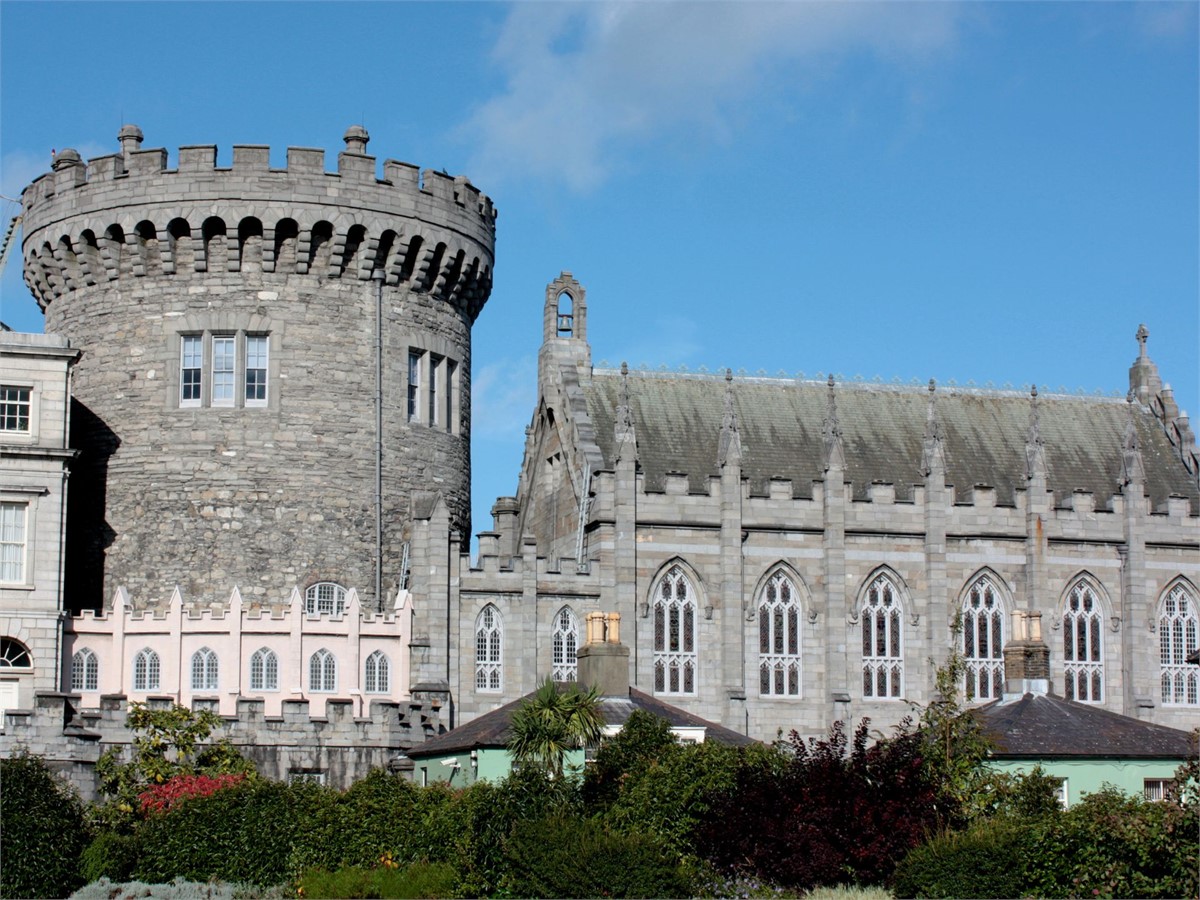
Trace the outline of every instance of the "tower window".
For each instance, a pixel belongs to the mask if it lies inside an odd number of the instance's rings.
[[[27,520],[28,504],[19,502],[1,502],[0,507],[0,583],[21,584],[25,582],[26,560]]]
[[[214,336],[212,340],[212,406],[232,406],[234,401],[235,355],[235,338],[231,336]]]
[[[264,335],[247,335],[246,341],[245,396],[246,405],[265,405],[267,401],[268,338]]]
[[[202,389],[203,339],[201,335],[182,335],[181,340],[181,406],[197,406],[201,404]]]

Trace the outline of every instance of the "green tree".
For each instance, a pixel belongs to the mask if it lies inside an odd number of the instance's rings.
[[[618,734],[602,742],[594,760],[585,773],[582,797],[589,806],[605,807],[615,801],[623,784],[638,780],[647,769],[668,754],[678,743],[667,722],[641,709],[635,709],[626,721]]]
[[[562,689],[548,676],[534,694],[513,713],[508,748],[515,762],[524,765],[536,765],[556,777],[562,776],[565,754],[570,750],[595,744],[601,736],[603,724],[599,709],[599,695],[595,688],[584,691],[576,683]]]

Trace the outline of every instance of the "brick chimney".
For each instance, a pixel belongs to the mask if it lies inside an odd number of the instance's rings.
[[[600,697],[629,698],[629,663],[630,649],[620,642],[620,613],[591,612],[586,615],[586,641],[577,651],[578,668],[577,677],[579,684],[586,689],[597,688]]]
[[[1016,700],[1028,693],[1044,695],[1050,692],[1050,651],[1042,636],[1040,611],[1030,610],[1015,610],[1012,615],[1011,639],[1003,649],[1005,676],[1004,700]]]

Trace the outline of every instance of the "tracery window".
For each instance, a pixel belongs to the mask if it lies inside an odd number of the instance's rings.
[[[336,659],[332,653],[325,648],[321,648],[310,657],[309,670],[310,692],[331,693],[337,691],[337,666]]]
[[[904,678],[902,606],[898,590],[888,575],[882,573],[873,580],[865,593],[861,611],[863,672],[863,694],[864,698],[895,699],[903,696]]]
[[[308,586],[305,596],[305,609],[308,614],[324,614],[340,615],[344,614],[346,590],[340,584],[329,582],[322,582]]]
[[[480,612],[476,620],[476,631],[475,685],[478,691],[499,692],[502,686],[502,619],[498,609],[493,604],[487,604]]]
[[[1100,703],[1103,699],[1102,617],[1099,600],[1094,589],[1088,581],[1080,579],[1070,589],[1064,609],[1062,622],[1064,647],[1064,697],[1069,700]]]
[[[278,659],[274,651],[264,647],[252,654],[250,662],[250,690],[255,691],[273,691],[278,690]]]
[[[1158,627],[1160,642],[1161,682],[1161,696],[1163,705],[1200,705],[1200,667],[1187,663],[1187,657],[1197,650],[1200,627],[1197,616],[1196,599],[1184,584],[1176,584],[1167,594],[1162,603]]]
[[[365,665],[364,689],[366,693],[388,693],[390,689],[390,674],[388,657],[380,650],[376,650],[367,657]]]
[[[575,615],[569,607],[563,607],[555,618],[552,642],[552,679],[561,682],[575,682],[577,677],[578,622]]]
[[[964,662],[965,696],[968,701],[979,699],[995,699],[1002,696],[1004,684],[1003,648],[1004,642],[1004,612],[1001,597],[992,579],[984,574],[971,584],[963,603],[962,612],[962,651]]]
[[[98,660],[94,652],[87,648],[82,648],[73,654],[71,668],[71,691],[98,691]]]
[[[693,589],[681,566],[673,565],[658,583],[653,607],[654,625],[654,683],[656,693],[692,695],[696,693],[697,653],[697,605]]]
[[[151,691],[160,689],[160,680],[161,666],[158,654],[149,648],[144,648],[135,655],[133,666],[133,691]]]
[[[191,659],[191,686],[193,691],[212,691],[218,689],[218,658],[215,652],[205,646],[194,653]]]
[[[795,586],[789,577],[782,572],[777,572],[768,579],[758,603],[760,674],[760,694],[764,696],[798,697],[800,693],[800,607]]]

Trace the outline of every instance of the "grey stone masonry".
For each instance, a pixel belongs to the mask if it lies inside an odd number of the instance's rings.
[[[183,146],[172,169],[165,149],[141,149],[141,130],[127,125],[120,134],[121,152],[84,163],[74,151],[60,151],[51,170],[24,190],[24,277],[46,314],[46,329],[67,336],[84,354],[75,371],[72,445],[81,448],[70,509],[68,607],[99,608],[121,585],[148,607],[167,602],[175,586],[204,605],[220,603],[236,584],[249,605],[286,602],[268,587],[282,581],[359,585],[365,608],[378,607],[397,589],[414,492],[433,491],[444,497],[454,527],[468,532],[471,327],[490,294],[496,209],[469,181],[387,159],[380,178],[365,128],[350,128],[335,172],[326,172],[324,150],[288,147],[286,169],[271,168],[267,146],[234,146],[231,164],[218,165],[215,146]]]

